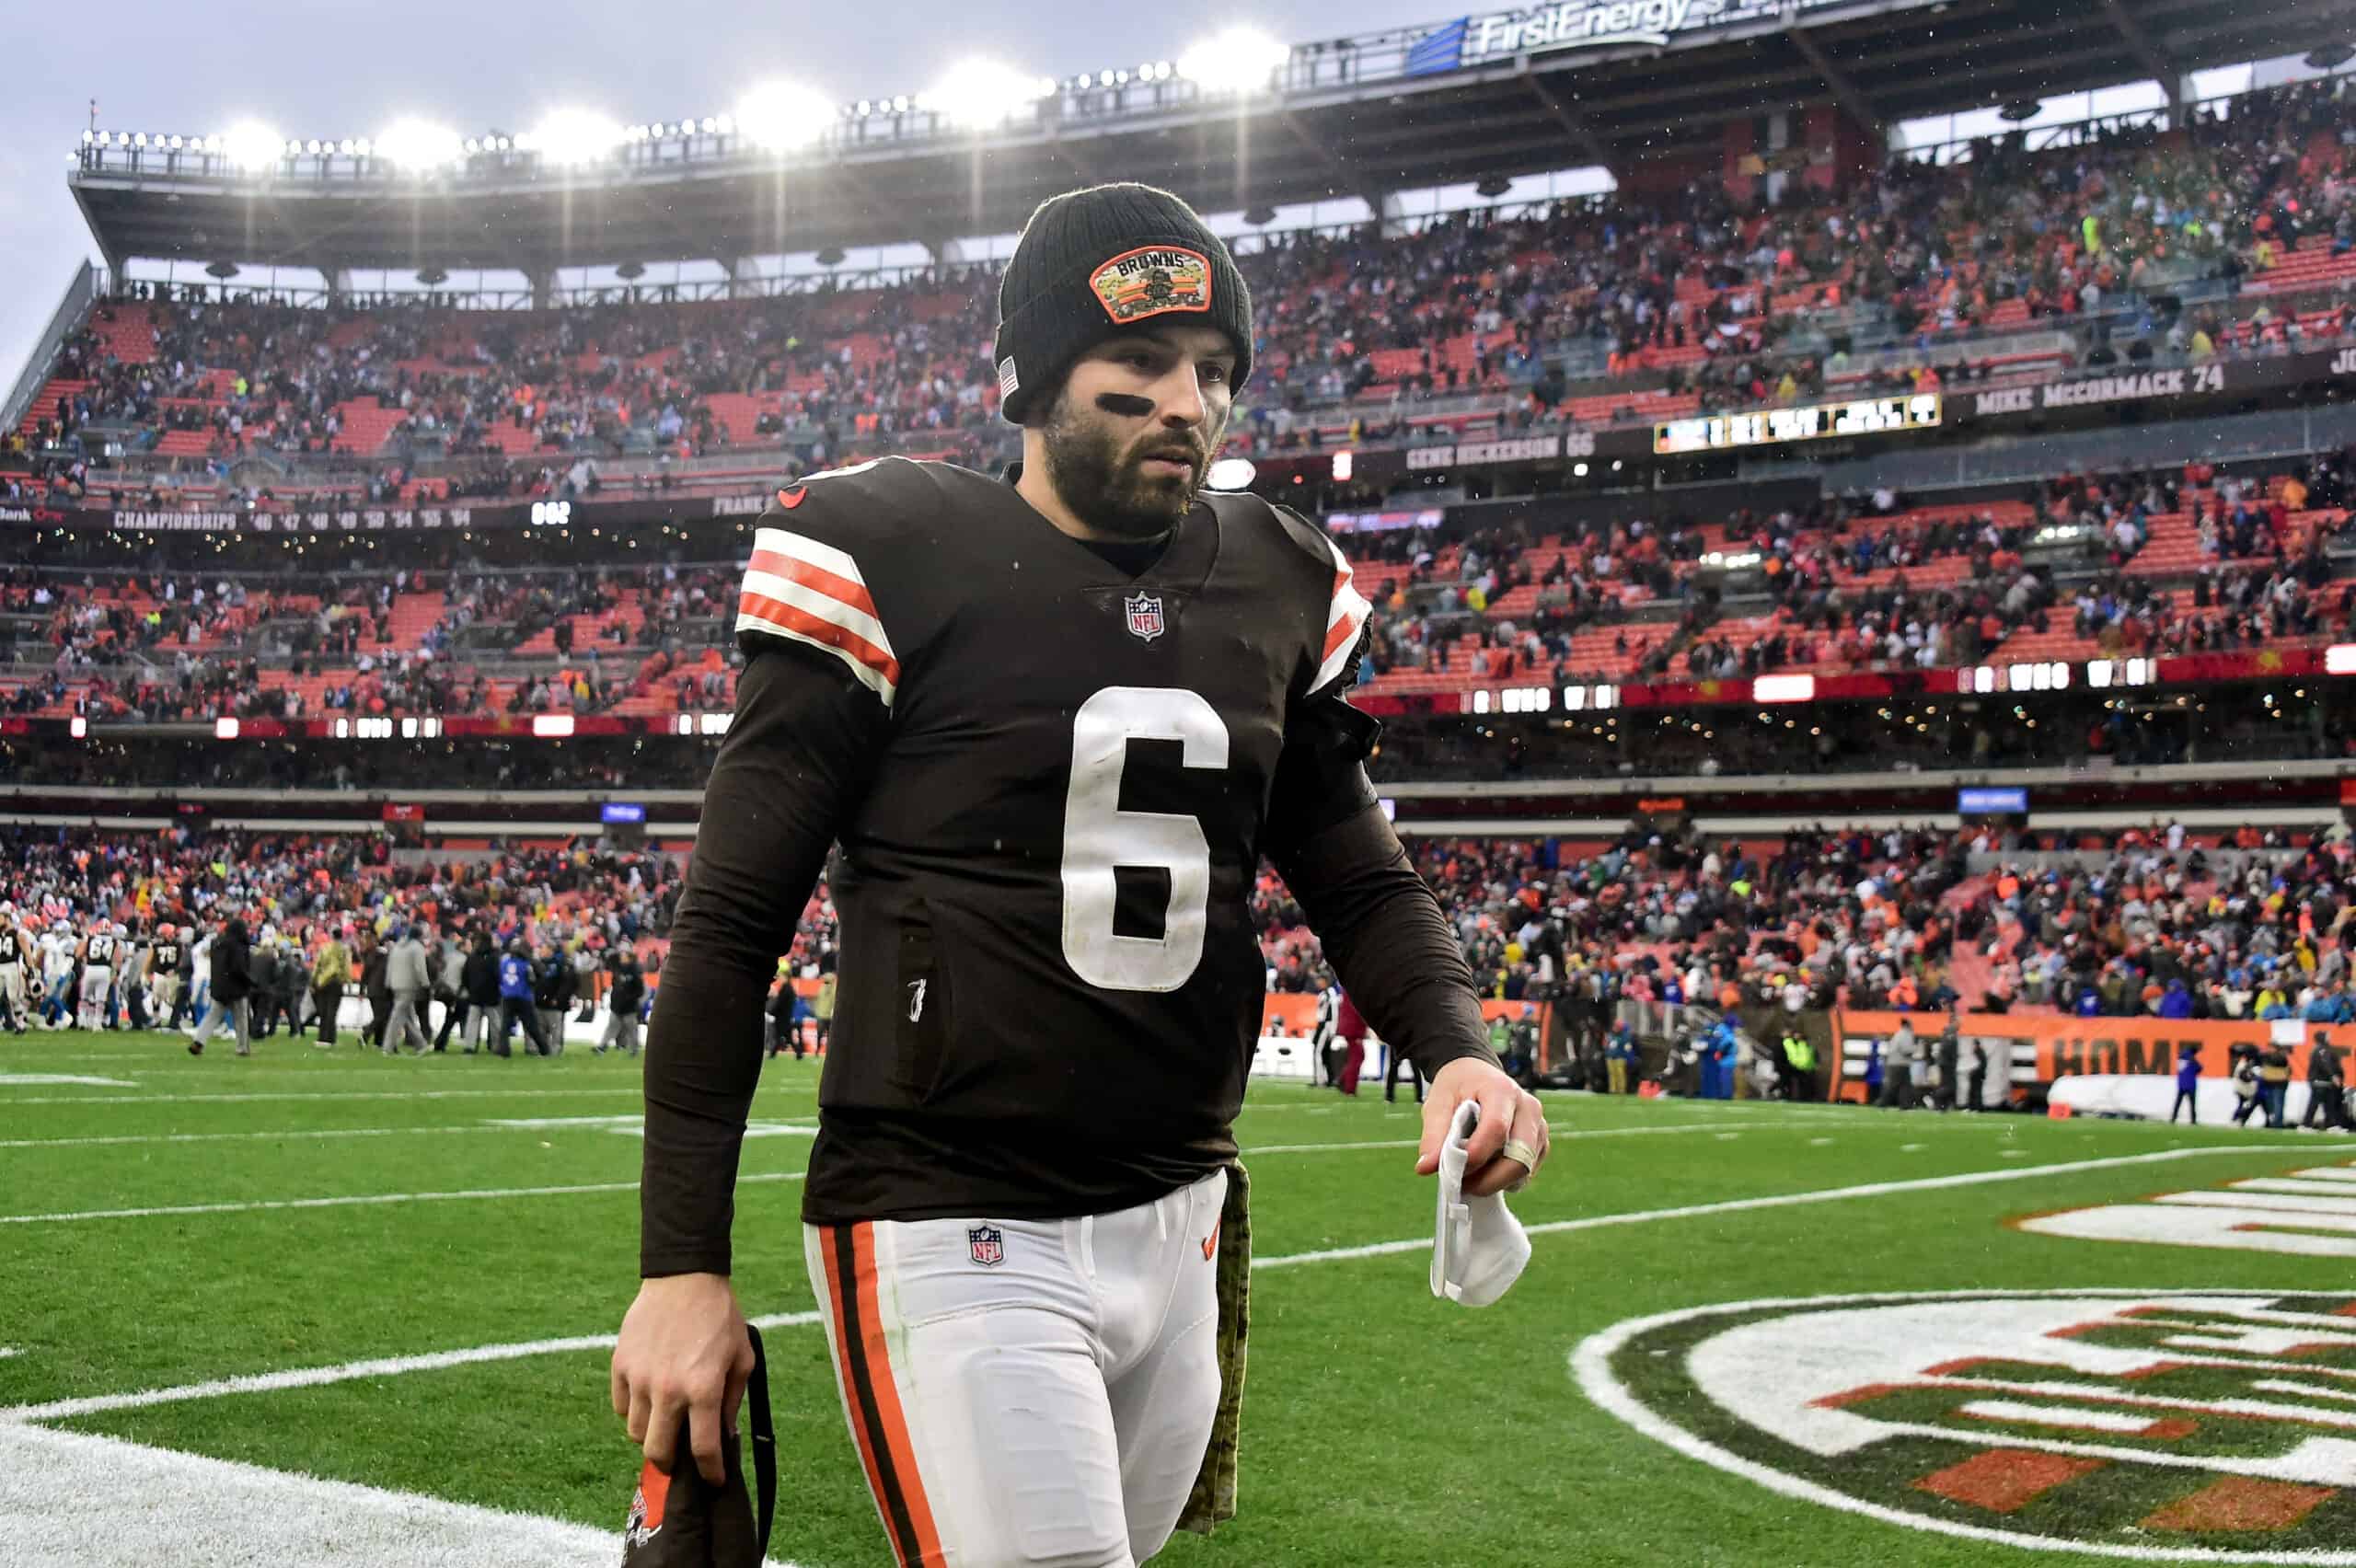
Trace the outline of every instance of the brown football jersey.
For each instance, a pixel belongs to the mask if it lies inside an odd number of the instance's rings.
[[[870,755],[833,827],[842,851],[832,890],[842,923],[841,974],[803,1214],[817,1223],[985,1213],[1024,1218],[1095,1212],[1167,1193],[1226,1160],[1262,1012],[1265,972],[1248,909],[1286,744],[1307,715],[1337,703],[1368,610],[1337,548],[1304,518],[1249,494],[1201,496],[1153,563],[1133,575],[1055,528],[1008,484],[949,465],[888,459],[815,478],[780,492],[759,524],[736,627],[748,654],[799,645],[796,679],[825,679],[815,651],[857,683]]]

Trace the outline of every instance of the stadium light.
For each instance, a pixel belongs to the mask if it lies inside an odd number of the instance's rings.
[[[1226,457],[1210,464],[1205,482],[1208,489],[1224,491],[1247,490],[1256,476],[1256,467],[1249,459],[1241,457]]]
[[[592,163],[610,153],[622,140],[619,124],[594,111],[579,110],[560,110],[547,116],[519,144],[526,150],[537,152],[543,159],[563,167]]]
[[[1257,29],[1237,27],[1217,35],[1185,53],[1176,63],[1177,74],[1194,81],[1207,91],[1246,93],[1266,87],[1272,75],[1290,59],[1289,46]]]
[[[404,119],[397,121],[375,139],[375,153],[405,171],[422,173],[456,163],[462,155],[463,140],[452,130],[417,119]]]
[[[954,65],[937,86],[917,98],[916,106],[962,126],[981,128],[1005,121],[1046,95],[1042,89],[1044,80],[990,62],[976,60]]]
[[[806,146],[817,141],[835,117],[831,104],[815,93],[796,84],[765,83],[747,93],[735,110],[734,121],[739,130],[757,146],[775,151]]]

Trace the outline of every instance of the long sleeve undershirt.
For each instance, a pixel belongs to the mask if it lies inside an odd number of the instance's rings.
[[[837,833],[863,785],[886,719],[878,699],[827,654],[780,644],[752,658],[739,680],[736,710],[707,784],[699,834],[663,970],[646,1050],[641,1259],[641,1275],[729,1272],[733,1195],[745,1120],[761,1069],[764,1006],[780,955],[787,951]]]

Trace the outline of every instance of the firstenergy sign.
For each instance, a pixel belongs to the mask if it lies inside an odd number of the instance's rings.
[[[1508,59],[1518,54],[1620,45],[1666,46],[1682,35],[1749,21],[1779,20],[1787,10],[1804,13],[1836,0],[1568,0],[1565,3],[1461,17],[1428,30],[1410,51],[1405,75],[1417,75]]]
[[[2076,1289],[2043,1291],[1974,1291],[1785,1298],[1701,1307],[1622,1323],[1580,1343],[1572,1365],[1583,1390],[1603,1409],[1681,1453],[1790,1496],[1956,1539],[2135,1561],[2356,1565],[2350,1509],[2356,1487],[2356,1296],[2333,1292]]]

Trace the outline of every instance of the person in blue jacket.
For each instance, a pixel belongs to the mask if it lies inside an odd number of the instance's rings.
[[[2198,1045],[2187,1043],[2179,1045],[2176,1074],[2177,1094],[2170,1118],[2172,1124],[2176,1121],[2178,1112],[2189,1112],[2191,1124],[2198,1125],[2197,1091],[2200,1075]]]
[[[544,1056],[551,1054],[549,1043],[541,1024],[535,998],[532,964],[520,941],[511,942],[499,963],[500,1018],[494,1047],[501,1057],[512,1055],[509,1041],[519,1021],[537,1052]]]
[[[1703,1055],[1703,1099],[1732,1100],[1738,1051],[1737,1026],[1731,1018],[1722,1016],[1706,1035]]]

